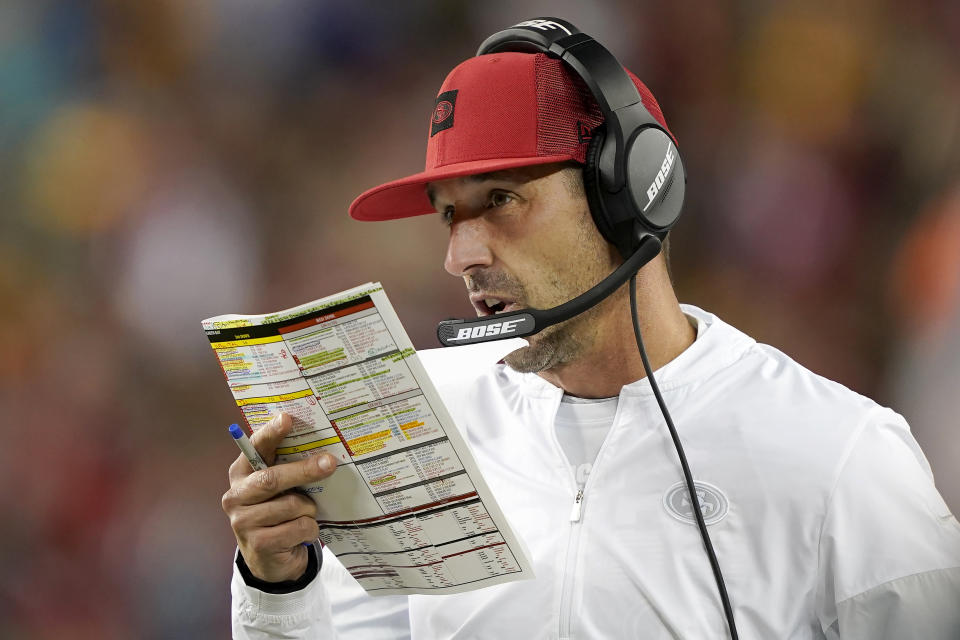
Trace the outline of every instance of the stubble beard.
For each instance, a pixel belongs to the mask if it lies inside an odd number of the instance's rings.
[[[504,357],[504,362],[514,370],[521,373],[539,373],[573,362],[592,349],[597,343],[602,317],[615,302],[625,294],[625,290],[621,290],[584,312],[565,321],[549,327],[539,333],[528,338],[529,346],[520,348]],[[563,292],[553,304],[560,304],[569,300],[586,291],[602,279],[606,274],[598,263],[579,275],[578,281],[561,288]]]
[[[514,370],[523,373],[537,373],[574,360],[593,344],[596,331],[591,320],[597,316],[598,307],[595,307],[575,317],[547,328],[528,339],[529,345],[508,354],[503,361]],[[493,290],[507,294],[518,302],[520,306],[526,306],[528,298],[526,287],[518,280],[504,273],[483,271],[470,276],[467,285],[469,291],[484,289]],[[579,283],[572,286],[568,285],[563,293],[556,290],[553,295],[559,299],[553,304],[547,303],[547,307],[554,306],[576,296],[577,288],[585,290],[589,287],[584,283]]]
[[[558,324],[547,328],[538,334],[528,339],[530,344],[506,355],[504,361],[510,368],[520,373],[539,373],[572,362],[593,345],[596,333],[591,327],[591,319],[599,310],[595,307],[580,315]]]

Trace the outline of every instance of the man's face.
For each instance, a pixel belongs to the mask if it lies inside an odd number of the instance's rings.
[[[531,307],[541,309],[554,307],[587,290],[608,274],[620,261],[615,249],[604,240],[593,223],[581,186],[578,168],[557,164],[520,168],[434,182],[428,185],[428,194],[451,231],[444,267],[451,274],[463,277],[471,301],[479,316]],[[528,338],[530,345],[507,356],[506,363],[518,371],[536,372],[572,361],[595,342],[598,329],[596,320],[604,304]]]

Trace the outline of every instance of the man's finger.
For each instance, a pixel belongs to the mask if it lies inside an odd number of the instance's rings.
[[[297,519],[304,516],[315,519],[317,515],[317,505],[312,499],[298,492],[289,492],[272,499],[256,505],[241,506],[231,510],[229,516],[233,529],[242,537],[246,532],[256,528],[273,526]]]
[[[251,438],[251,442],[258,451],[268,465],[274,464],[275,455],[275,451],[281,441],[289,433],[292,426],[292,419],[288,413],[280,412],[271,419],[267,424],[255,431]]]
[[[245,456],[241,454],[231,464],[228,471],[228,476],[230,484],[233,485],[240,481],[244,477],[250,474],[253,470],[250,464],[247,460]]]
[[[309,542],[316,539],[319,534],[319,528],[315,520],[307,516],[303,516],[294,520],[285,522],[271,527],[258,528],[250,532],[241,549],[244,554],[244,558],[251,557],[268,556],[281,553],[287,553],[305,542]]]
[[[239,505],[257,504],[283,492],[299,486],[320,480],[332,474],[336,467],[336,460],[329,454],[321,453],[302,460],[277,465],[250,474],[233,484],[227,494],[231,494],[229,502]]]

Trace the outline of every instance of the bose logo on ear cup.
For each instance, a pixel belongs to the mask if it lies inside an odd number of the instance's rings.
[[[660,190],[673,168],[675,156],[672,144],[668,144],[666,154],[660,169],[646,192],[649,201],[642,211],[646,211],[655,200]]]

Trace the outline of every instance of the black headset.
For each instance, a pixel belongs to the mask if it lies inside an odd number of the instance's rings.
[[[662,241],[678,219],[682,209],[686,180],[684,167],[672,138],[646,108],[635,85],[622,66],[606,48],[567,21],[556,18],[539,18],[520,23],[491,35],[479,47],[477,55],[509,51],[546,54],[561,60],[583,80],[600,107],[605,123],[592,132],[583,172],[585,189],[592,216],[603,237],[617,247],[624,259],[635,253],[643,236],[650,234]]]

